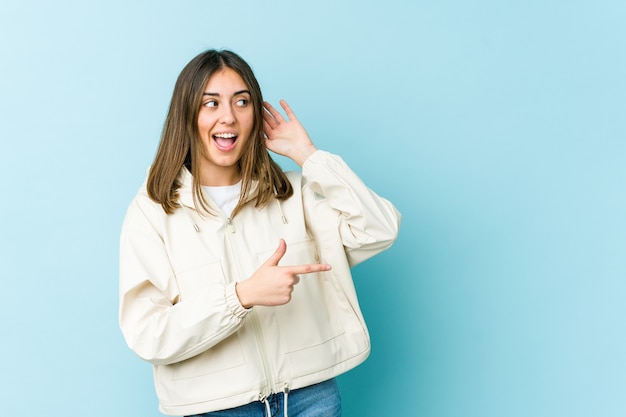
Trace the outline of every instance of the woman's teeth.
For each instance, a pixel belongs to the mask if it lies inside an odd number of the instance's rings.
[[[236,134],[232,133],[222,133],[214,135],[215,138],[227,138],[225,139],[231,138],[235,138],[236,136]]]
[[[214,140],[219,148],[226,151],[232,149],[237,138],[237,135],[233,133],[222,133],[213,135]]]

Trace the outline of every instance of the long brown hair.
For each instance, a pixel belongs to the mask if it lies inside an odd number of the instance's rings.
[[[230,68],[240,75],[246,84],[250,92],[254,115],[253,128],[245,149],[238,163],[242,178],[242,187],[239,202],[233,212],[233,217],[248,200],[254,199],[256,208],[267,204],[272,196],[281,200],[291,197],[293,189],[284,172],[271,157],[264,144],[263,121],[263,98],[258,82],[251,68],[240,56],[229,50],[208,50],[198,55],[187,64],[177,79],[157,152],[149,173],[147,185],[148,194],[152,200],[162,205],[165,212],[171,215],[178,206],[178,190],[181,185],[178,179],[183,165],[191,172],[193,179],[193,197],[196,208],[201,207],[206,213],[211,212],[203,196],[200,181],[200,159],[204,152],[198,129],[197,121],[204,89],[212,75],[223,68]],[[259,182],[254,196],[250,195],[253,181]]]

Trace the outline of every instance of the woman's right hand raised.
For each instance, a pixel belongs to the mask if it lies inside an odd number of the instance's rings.
[[[274,306],[283,305],[289,302],[295,285],[299,283],[300,275],[316,272],[328,271],[332,267],[327,264],[308,264],[288,266],[277,266],[287,249],[285,240],[281,239],[277,249],[264,264],[260,266],[256,272],[248,279],[236,284],[236,293],[241,303],[244,308],[250,308],[256,305],[267,306]]]

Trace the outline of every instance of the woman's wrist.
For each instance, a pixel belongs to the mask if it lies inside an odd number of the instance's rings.
[[[235,286],[235,292],[239,300],[239,301],[243,308],[248,309],[252,307],[253,307],[253,305],[248,299],[246,295],[245,285],[241,284],[245,284],[245,280],[244,282],[238,282]]]
[[[302,167],[304,163],[308,158],[310,156],[317,151],[317,148],[311,143],[310,145],[297,150],[291,158],[295,162],[301,167]]]

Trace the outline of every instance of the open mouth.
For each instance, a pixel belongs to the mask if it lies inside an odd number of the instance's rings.
[[[225,152],[232,150],[235,146],[238,136],[234,133],[219,133],[214,135],[213,134],[213,139],[218,149]]]

